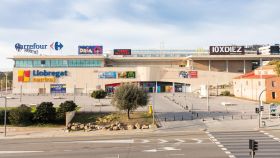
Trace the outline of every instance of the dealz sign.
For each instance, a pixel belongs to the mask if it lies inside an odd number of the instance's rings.
[[[244,46],[210,46],[209,51],[210,49],[210,55],[243,55],[245,54],[245,50]]]

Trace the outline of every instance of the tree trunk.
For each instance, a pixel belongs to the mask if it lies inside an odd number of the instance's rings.
[[[130,119],[130,110],[128,108],[127,113],[128,119]]]

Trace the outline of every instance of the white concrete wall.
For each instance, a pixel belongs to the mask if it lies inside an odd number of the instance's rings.
[[[105,89],[105,85],[108,84],[125,82],[148,81],[158,81],[173,82],[186,83],[191,85],[190,90],[194,91],[198,90],[201,84],[206,84],[208,80],[209,85],[223,84],[227,84],[231,82],[232,78],[240,75],[240,73],[215,72],[207,71],[198,71],[198,78],[179,78],[179,71],[187,71],[189,70],[183,67],[173,68],[149,67],[105,67],[101,68],[23,68],[14,68],[13,75],[14,75],[13,82],[13,92],[18,94],[21,92],[20,88],[22,84],[22,93],[32,93],[36,94],[39,92],[39,88],[46,88],[46,93],[50,93],[50,84],[66,84],[66,93],[74,93],[74,87],[78,88],[83,89],[83,93],[89,93],[94,90],[96,90],[97,85],[100,85],[102,89]],[[31,75],[33,70],[63,71],[68,70],[68,76],[64,76],[57,79],[55,83],[46,82],[44,83],[28,82],[26,83],[18,82],[18,69],[25,70],[31,70]],[[127,71],[136,71],[136,79],[99,79],[98,74],[102,72],[106,72],[109,71],[114,71],[118,72]]]

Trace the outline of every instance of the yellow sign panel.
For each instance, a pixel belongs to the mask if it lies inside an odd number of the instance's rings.
[[[56,80],[56,78],[54,77],[34,77],[33,79],[32,77],[32,82],[55,82]]]

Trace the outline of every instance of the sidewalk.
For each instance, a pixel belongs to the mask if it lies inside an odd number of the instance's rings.
[[[73,137],[82,136],[80,137],[87,136],[96,136],[117,135],[139,135],[147,133],[150,133],[155,131],[154,129],[136,130],[138,129],[133,130],[129,130],[111,131],[102,131],[102,130],[86,132],[82,131],[76,131],[68,132],[64,130],[64,127],[54,127],[56,128],[50,127],[7,127],[7,135],[5,138],[4,133],[4,129],[2,125],[0,128],[0,139],[7,139],[28,138],[43,138],[64,137]]]

